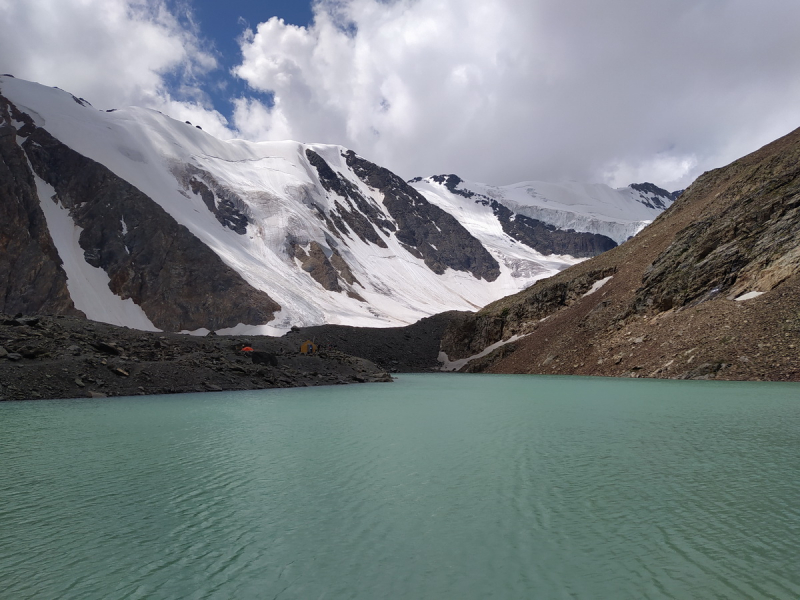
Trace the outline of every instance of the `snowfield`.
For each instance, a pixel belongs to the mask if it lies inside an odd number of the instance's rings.
[[[558,183],[531,181],[501,187],[472,182],[462,181],[456,190],[474,194],[479,198],[492,199],[509,208],[512,212],[538,220],[561,229],[605,235],[620,244],[639,232],[660,214],[664,209],[646,205],[652,202],[654,194],[640,191],[630,187],[614,189],[604,184],[587,184],[572,182]],[[412,184],[432,202],[449,211],[467,199],[450,190],[430,177]],[[486,206],[485,214],[491,215],[492,211]]]

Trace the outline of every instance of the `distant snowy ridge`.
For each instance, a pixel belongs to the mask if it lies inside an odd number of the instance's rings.
[[[495,201],[506,207],[515,214],[526,216],[563,230],[593,233],[609,237],[618,244],[639,232],[662,212],[672,204],[680,192],[670,193],[650,183],[636,184],[623,188],[615,189],[603,184],[585,184],[573,182],[556,183],[531,181],[501,187],[465,181],[454,175],[440,175],[414,179],[410,183],[424,194],[432,202],[444,206],[462,202],[467,198],[479,203]]]
[[[104,112],[61,90],[2,75],[0,89],[0,189],[8,189],[22,210],[0,226],[0,237],[20,237],[19,256],[0,257],[0,267],[24,271],[8,285],[0,312],[80,312],[95,320],[144,329],[280,334],[292,327],[327,323],[372,326],[398,326],[447,310],[473,310],[526,287],[614,244],[595,234],[573,234],[526,220],[526,211],[538,204],[524,204],[512,189],[469,185],[484,197],[500,196],[503,208],[452,193],[433,181],[412,187],[392,173],[339,146],[285,142],[253,143],[240,140],[224,141],[150,109],[130,108]],[[44,266],[58,276],[34,295],[25,291]],[[615,222],[592,200],[582,214],[599,222]],[[619,201],[612,207],[621,217],[629,206]],[[110,294],[119,301],[96,302]]]

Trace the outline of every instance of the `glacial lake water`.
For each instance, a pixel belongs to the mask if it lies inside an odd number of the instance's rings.
[[[263,391],[148,397],[0,403],[0,599],[121,599],[473,599],[800,598],[800,385],[445,374],[400,376],[395,383]]]

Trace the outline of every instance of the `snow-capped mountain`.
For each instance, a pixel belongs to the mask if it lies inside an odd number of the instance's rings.
[[[681,192],[669,192],[649,183],[636,184],[616,189],[604,184],[588,184],[572,182],[558,183],[531,181],[500,187],[465,181],[455,175],[437,175],[432,177],[412,179],[410,183],[430,201],[453,214],[457,214],[464,205],[463,199],[470,199],[486,208],[481,213],[481,220],[496,218],[501,222],[505,231],[520,241],[532,238],[524,232],[545,224],[557,229],[595,234],[612,239],[618,245],[640,231],[674,202]],[[590,250],[596,246],[608,250],[600,240],[584,243],[585,251],[581,254],[581,242],[570,254],[591,257],[599,252]],[[546,250],[547,244],[542,240],[540,249]],[[568,249],[574,245],[569,242],[565,242]]]
[[[149,330],[282,333],[292,326],[328,323],[377,326],[401,325],[449,309],[473,310],[516,291],[602,250],[593,246],[583,253],[530,248],[525,236],[492,215],[493,206],[444,188],[449,197],[433,194],[433,183],[411,186],[394,174],[339,146],[286,142],[252,143],[240,140],[222,141],[193,126],[148,109],[130,108],[103,112],[63,91],[4,76],[0,77],[0,273],[0,312],[81,313],[94,320]],[[522,204],[514,209],[514,223],[529,215]],[[493,188],[484,186],[474,192],[490,199]],[[517,197],[510,193],[501,205],[511,207]],[[551,226],[555,238],[568,234]]]

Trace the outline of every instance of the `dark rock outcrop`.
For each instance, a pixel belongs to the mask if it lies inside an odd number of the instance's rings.
[[[665,210],[680,196],[683,190],[673,192],[669,192],[649,182],[645,182],[639,184],[635,183],[630,185],[631,188],[641,193],[639,200],[642,204],[651,208],[655,208]]]
[[[302,269],[310,274],[312,278],[320,284],[325,289],[329,291],[341,292],[343,290],[339,284],[336,270],[331,263],[320,244],[316,241],[312,241],[309,246],[309,250],[308,254],[298,243],[291,243],[290,248],[294,257],[301,261]]]
[[[383,204],[398,226],[395,236],[412,255],[423,259],[426,265],[437,274],[443,274],[447,268],[471,273],[476,278],[494,281],[500,274],[499,264],[491,255],[453,216],[427,201],[421,194],[393,173],[362,158],[351,150],[344,154],[348,165],[361,180],[384,195]]]
[[[342,292],[347,291],[348,296],[364,301],[359,295],[350,289],[346,290],[342,288],[341,281],[350,286],[356,284],[361,285],[340,253],[335,248],[327,251],[322,245],[315,241],[310,242],[308,253],[295,241],[289,241],[288,248],[290,255],[299,260],[302,268],[306,272],[325,289],[329,291]]]
[[[584,258],[595,256],[607,251],[617,246],[616,242],[609,237],[599,234],[569,230],[562,230],[536,219],[523,215],[513,213],[510,209],[494,200],[490,200],[490,204],[495,216],[500,222],[504,232],[513,238],[546,255],[556,254]]]
[[[246,234],[248,225],[250,221],[246,213],[246,204],[235,193],[218,183],[209,173],[191,165],[186,165],[181,169],[175,171],[176,176],[183,185],[193,193],[199,195],[207,207],[215,216],[219,223],[241,235]]]
[[[352,272],[348,264],[336,249],[333,249],[330,259],[331,264],[336,270],[340,278],[347,283],[351,285],[357,284],[362,287],[362,285]]]
[[[139,305],[155,326],[168,331],[191,330],[203,327],[214,329],[234,326],[239,323],[260,324],[268,322],[280,306],[265,294],[249,285],[185,227],[180,225],[155,202],[105,167],[75,152],[35,125],[32,119],[0,96],[0,105],[24,126],[17,129],[9,124],[7,136],[25,138],[22,147],[36,174],[56,190],[56,198],[38,198],[38,202],[58,202],[67,209],[74,223],[82,229],[79,241],[87,263],[105,270],[110,279],[109,288],[123,299],[130,298]],[[31,196],[33,176],[24,159],[8,143],[7,152],[11,159],[3,164],[13,166],[0,181],[0,186],[10,191],[3,206],[24,203],[28,217],[21,230],[33,231],[42,250],[38,259],[26,258],[32,244],[12,246],[4,261],[29,265],[24,269],[34,277],[28,287],[38,288],[42,301],[42,307],[25,305],[32,312],[66,313],[73,309],[64,298],[63,286],[58,285],[58,257],[53,246],[45,241],[46,226],[40,210],[30,208],[36,197]],[[24,294],[16,293],[12,284],[5,297],[24,298]],[[49,257],[49,261],[42,261],[41,255]]]
[[[317,171],[320,182],[325,190],[341,197],[342,201],[335,201],[335,209],[330,216],[338,231],[346,236],[351,229],[362,241],[372,243],[383,248],[387,247],[386,243],[376,230],[376,225],[386,236],[396,230],[395,225],[385,217],[378,206],[370,199],[365,198],[351,182],[333,170],[321,156],[312,150],[306,149],[306,155],[310,163]]]
[[[28,168],[26,156],[16,142],[17,130],[12,124],[12,105],[0,95],[0,310],[7,313],[80,314],[75,308],[69,294],[66,275],[62,267],[62,263],[48,230],[46,220],[39,203],[34,179]]]
[[[463,181],[461,178],[454,174],[449,174],[447,175],[435,175],[430,178],[435,182],[443,185],[452,193],[467,198],[472,198],[476,196],[476,194],[470,190],[458,188]],[[480,198],[485,198],[482,194]]]

